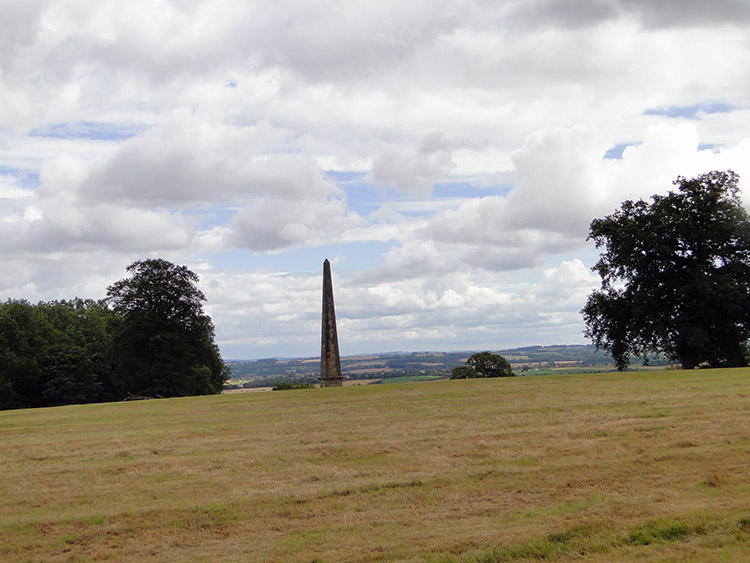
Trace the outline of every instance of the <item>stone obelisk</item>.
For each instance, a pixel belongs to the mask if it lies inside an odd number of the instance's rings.
[[[330,264],[326,258],[323,265],[322,325],[321,352],[321,366],[320,383],[321,387],[342,386],[342,379],[337,331]]]

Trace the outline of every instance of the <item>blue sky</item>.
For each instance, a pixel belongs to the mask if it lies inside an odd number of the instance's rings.
[[[591,219],[613,212],[621,202],[668,191],[674,178],[730,168],[739,173],[744,191],[750,177],[749,4],[721,0],[711,3],[634,0],[541,0],[484,2],[465,0],[271,2],[266,0],[114,1],[41,0],[0,6],[0,260],[0,298],[39,300],[102,296],[134,260],[159,256],[197,271],[225,358],[299,357],[319,354],[322,262],[331,259],[342,354],[397,351],[498,349],[521,345],[585,343],[580,310],[598,281],[590,270],[598,255],[586,238]]]

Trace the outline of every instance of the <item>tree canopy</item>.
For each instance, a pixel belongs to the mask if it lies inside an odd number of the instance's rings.
[[[8,301],[0,305],[0,409],[50,406],[111,400],[115,398],[112,366],[110,361],[111,343],[108,327],[114,316],[103,302],[76,299],[71,301],[44,302],[34,305],[22,300]]]
[[[500,355],[489,352],[482,352],[470,356],[466,362],[466,366],[460,366],[453,369],[451,375],[451,379],[485,378],[515,376],[509,363]]]
[[[113,333],[115,366],[122,391],[128,394],[154,396],[181,396],[220,393],[227,378],[227,373],[214,340],[214,328],[210,317],[204,314],[202,307],[205,296],[197,287],[198,276],[186,267],[176,265],[162,259],[135,261],[127,269],[131,276],[114,284],[107,289],[108,301],[121,318]]]
[[[631,355],[647,358],[649,354],[662,352],[688,369],[701,365],[712,367],[748,365],[746,344],[750,335],[750,220],[739,198],[738,175],[731,171],[714,171],[691,179],[678,177],[674,183],[679,189],[664,195],[653,195],[650,202],[626,200],[616,212],[591,223],[589,237],[603,251],[593,269],[601,276],[601,288],[590,295],[582,312],[586,326],[585,333],[597,347],[611,353],[619,370],[628,367]]]
[[[220,393],[228,374],[214,341],[213,323],[201,308],[206,296],[195,287],[198,276],[186,268],[161,260],[147,260],[132,264],[128,269],[132,276],[109,287],[109,302],[79,299],[32,304],[23,300],[10,300],[0,304],[0,409],[39,407],[118,400],[134,396],[175,396]]]

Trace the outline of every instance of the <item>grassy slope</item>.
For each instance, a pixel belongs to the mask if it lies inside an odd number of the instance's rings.
[[[499,561],[537,557],[597,559],[750,560],[750,369],[469,380],[306,390],[0,412],[0,560],[194,560]]]
[[[382,380],[382,384],[403,383],[410,383],[419,382],[436,381],[442,379],[446,379],[446,377],[425,375],[418,375],[416,376],[406,376],[390,378]]]

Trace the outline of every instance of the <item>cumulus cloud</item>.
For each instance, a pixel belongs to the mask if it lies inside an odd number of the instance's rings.
[[[324,244],[328,240],[337,240],[343,232],[361,223],[356,214],[347,212],[345,200],[332,198],[324,201],[304,199],[297,201],[287,201],[276,199],[258,199],[240,210],[230,223],[228,232],[229,244],[233,247],[248,248],[254,250],[278,250],[300,246],[314,246]]]
[[[571,324],[576,324],[580,322],[578,312],[592,290],[600,285],[600,279],[578,259],[564,261],[557,267],[543,269],[543,277],[536,283],[530,286],[529,293],[535,301],[542,304],[546,314],[559,316]]]
[[[302,245],[318,244],[360,224],[357,214],[347,210],[344,191],[325,178],[315,161],[295,153],[289,131],[262,122],[251,125],[234,125],[179,109],[163,122],[141,134],[115,144],[109,150],[90,159],[63,154],[44,162],[34,204],[36,214],[31,221],[14,221],[15,250],[45,249],[46,245],[81,249],[104,246],[125,252],[150,248],[165,251],[177,248],[188,249],[194,240],[194,228],[189,218],[173,210],[179,206],[197,209],[204,205],[231,206],[235,217],[228,223],[201,234],[201,247],[276,250]]]
[[[750,8],[746,3],[736,0],[718,0],[709,4],[696,0],[667,0],[656,2],[648,0],[581,0],[572,5],[564,0],[529,0],[524,2],[512,3],[507,11],[508,18],[525,26],[546,25],[567,28],[577,28],[594,25],[623,16],[630,16],[636,18],[645,25],[652,27],[672,27],[688,25],[705,27],[719,23],[735,25],[740,25],[750,20]]]
[[[199,202],[220,202],[240,200],[244,197],[269,196],[284,200],[309,199],[338,192],[336,186],[324,180],[318,167],[308,159],[294,153],[294,143],[289,139],[291,132],[273,126],[266,122],[245,126],[202,117],[182,108],[173,113],[166,121],[150,129],[145,134],[130,139],[110,155],[102,157],[92,164],[82,188],[88,197],[111,201],[116,200],[141,205],[181,205]]]
[[[103,250],[119,253],[168,251],[189,246],[193,235],[189,223],[178,213],[174,214],[164,211],[143,210],[104,204],[72,206],[63,201],[53,200],[29,204],[14,214],[7,215],[0,220],[0,236],[4,242],[0,256],[16,255],[33,253],[72,252],[92,252]]]
[[[647,0],[620,0],[621,9],[635,12],[646,25],[657,27],[693,26],[700,27],[706,27],[718,24],[741,26],[750,22],[750,7],[747,3],[736,0],[718,0],[709,4],[696,0],[669,0],[662,2],[651,2]]]
[[[524,345],[534,342],[553,344],[563,337],[567,343],[582,341],[578,312],[581,307],[580,298],[596,284],[594,276],[578,259],[544,270],[535,282],[522,284],[503,275],[457,272],[438,277],[393,281],[364,283],[353,280],[349,273],[334,271],[334,283],[341,350],[344,355],[356,351],[374,352],[386,350],[411,349],[414,343],[430,343],[435,350],[495,349],[508,345]],[[233,275],[208,271],[203,274],[202,285],[211,299],[222,304],[210,306],[210,313],[226,321],[217,326],[217,334],[224,349],[233,350],[263,342],[273,353],[282,355],[290,341],[314,354],[319,345],[320,279],[319,274],[261,273]]]
[[[625,148],[621,160],[603,159],[608,137],[586,126],[575,126],[569,129],[554,127],[531,134],[521,148],[513,153],[516,175],[515,188],[506,196],[488,196],[462,200],[455,208],[442,211],[416,225],[400,245],[390,250],[383,261],[369,274],[384,279],[400,279],[445,273],[459,269],[470,271],[477,268],[495,271],[540,267],[545,256],[584,250],[590,221],[611,212],[625,199],[647,199],[655,193],[667,193],[677,175],[692,176],[714,169],[725,169],[738,164],[744,167],[746,146],[738,146],[726,151],[701,148],[696,126],[690,122],[672,126],[660,123],[647,129],[642,143]]]
[[[483,143],[462,138],[449,138],[440,131],[433,131],[423,138],[418,148],[414,151],[394,148],[388,148],[373,159],[372,170],[373,179],[378,185],[395,187],[404,194],[417,195],[429,195],[436,180],[450,172],[455,166],[452,157],[453,152],[462,149],[478,150],[483,147]]]
[[[580,342],[580,315],[581,301],[596,284],[595,276],[578,260],[563,261],[558,267],[545,269],[536,283],[519,283],[515,277],[504,274],[471,272],[467,271],[440,276],[378,283],[368,288],[365,295],[362,291],[345,292],[345,305],[342,313],[355,340],[359,335],[371,334],[375,326],[382,338],[397,342],[400,334],[412,334],[416,337],[433,341],[446,349],[498,348],[500,340],[522,346],[530,334],[533,341],[552,343],[564,333],[568,333],[568,341]]]
[[[246,357],[246,350],[252,348],[269,350],[274,355],[290,355],[283,352],[290,349],[312,351],[319,347],[317,328],[319,321],[320,293],[320,278],[316,276],[268,272],[226,273],[209,270],[201,273],[201,283],[209,300],[206,310],[214,319],[221,319],[222,323],[216,323],[217,337],[225,356]]]
[[[0,7],[0,255],[7,266],[0,275],[0,288],[5,296],[69,296],[111,283],[131,260],[153,255],[201,266],[221,340],[231,350],[316,350],[320,261],[329,254],[340,260],[342,323],[358,349],[384,349],[408,341],[414,348],[577,340],[591,252],[585,241],[590,219],[612,212],[623,201],[665,192],[676,176],[730,168],[750,179],[750,67],[746,66],[750,8],[743,2],[612,0],[493,2],[454,0],[364,3],[323,0],[315,3],[230,0],[186,2],[33,0]]]

